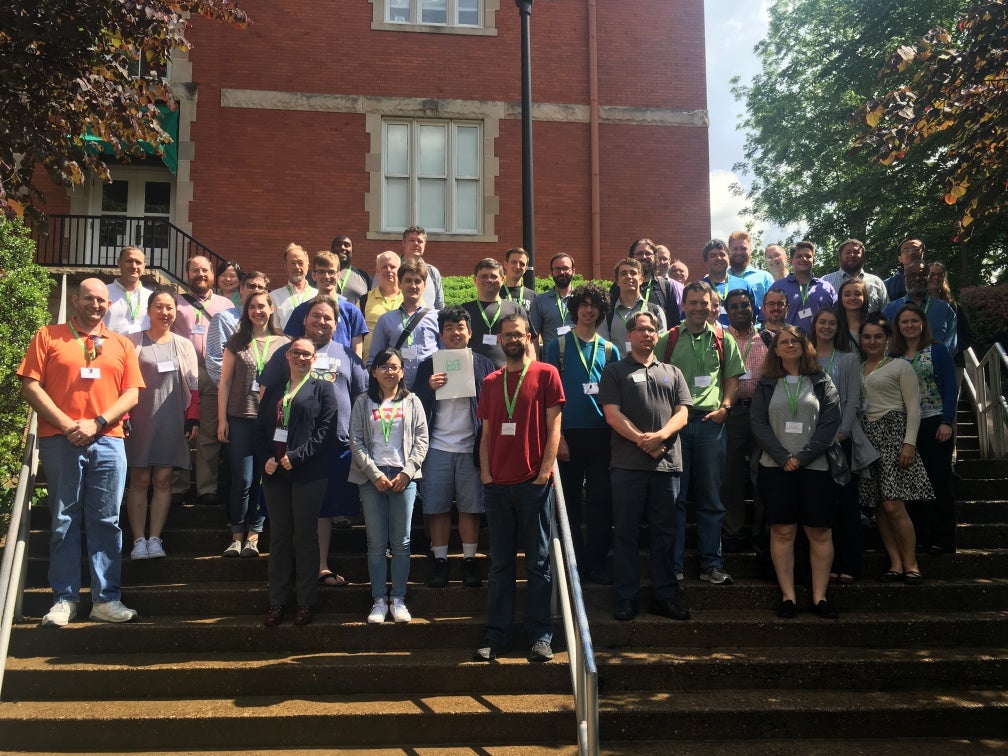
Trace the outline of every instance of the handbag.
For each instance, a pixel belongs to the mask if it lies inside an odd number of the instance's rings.
[[[828,464],[831,476],[836,484],[841,487],[847,485],[851,479],[851,472],[846,457],[840,444],[835,440],[827,449],[825,454]]]

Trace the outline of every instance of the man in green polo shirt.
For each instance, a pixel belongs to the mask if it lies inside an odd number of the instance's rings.
[[[714,328],[707,322],[712,290],[709,284],[701,281],[688,284],[683,293],[685,321],[660,339],[654,352],[681,370],[689,386],[693,403],[687,424],[681,433],[683,467],[677,504],[677,532],[673,558],[677,577],[683,573],[686,500],[691,492],[697,507],[697,530],[700,579],[715,584],[730,585],[733,579],[725,572],[721,548],[721,528],[725,509],[719,495],[725,466],[726,443],[725,424],[738,390],[739,377],[745,373],[743,360],[734,337],[720,328]]]

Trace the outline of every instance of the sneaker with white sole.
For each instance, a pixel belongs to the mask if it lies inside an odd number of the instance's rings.
[[[147,540],[143,537],[135,539],[130,556],[131,560],[143,560],[148,559],[150,555],[148,548]]]
[[[388,610],[388,605],[385,598],[376,598],[374,601],[373,606],[367,618],[367,622],[373,624],[379,624],[385,621]]]
[[[700,580],[708,582],[717,585],[732,585],[734,581],[732,577],[721,569],[716,567],[702,571],[700,575]]]
[[[62,599],[55,602],[47,614],[42,618],[41,623],[42,626],[64,627],[77,616],[77,603]]]
[[[149,559],[166,558],[166,553],[163,547],[162,539],[156,537],[152,537],[147,540],[147,551]]]
[[[241,554],[243,545],[241,539],[235,539],[223,553],[223,557],[234,558],[239,557]]]
[[[411,621],[412,617],[406,606],[402,598],[393,598],[390,607],[393,618],[396,623],[407,623]]]
[[[90,619],[104,622],[117,623],[122,623],[129,622],[137,618],[137,614],[136,610],[130,609],[123,605],[121,601],[115,600],[116,601],[101,602],[94,604],[90,614]]]
[[[260,556],[260,553],[258,549],[257,541],[247,540],[240,552],[240,556],[243,558],[256,558]]]

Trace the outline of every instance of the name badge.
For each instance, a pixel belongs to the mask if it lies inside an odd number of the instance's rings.
[[[785,426],[785,433],[792,434],[799,434],[803,433],[803,423],[796,421],[786,421]]]
[[[416,347],[412,346],[406,346],[401,349],[401,354],[404,360],[416,360],[418,355]]]
[[[330,367],[331,359],[328,355],[322,354],[316,354],[315,361],[314,359],[313,367],[320,370],[326,370]]]
[[[628,354],[632,351],[631,346],[631,342],[626,340],[625,345],[625,349],[627,354]]]
[[[638,372],[631,374],[631,379],[636,383],[640,383],[646,381],[646,376],[644,372]]]
[[[94,367],[81,367],[80,372],[81,378],[91,380],[95,380],[100,379],[101,375],[100,368]]]
[[[508,422],[506,423],[502,423],[501,428],[501,436],[516,436],[516,422]]]
[[[288,430],[283,428],[276,428],[273,438],[273,441],[277,442],[286,443],[288,439]]]
[[[482,338],[483,345],[488,346],[493,346],[497,345],[498,341],[496,336],[492,334],[485,334]]]
[[[258,393],[260,389],[260,386],[257,380],[253,380],[252,384],[250,389],[251,393]]]
[[[205,335],[208,333],[208,329],[207,325],[203,324],[194,324],[191,331],[192,335]]]
[[[129,324],[126,329],[124,333],[129,334],[142,332],[143,326],[142,322],[135,322]]]
[[[806,308],[798,311],[798,316],[803,319],[809,318],[813,318],[813,312],[811,308]]]
[[[571,325],[565,325],[557,328],[556,332],[558,336],[565,335],[571,331]]]
[[[709,387],[712,385],[712,381],[711,376],[707,375],[701,376],[694,376],[694,387]]]
[[[722,304],[720,307],[720,314],[725,315],[727,314],[727,311],[724,305]]]
[[[740,380],[752,379],[751,378],[751,374],[747,371],[740,376]]]
[[[597,395],[599,392],[599,387],[597,382],[587,382],[583,384],[584,395]]]
[[[157,368],[159,373],[169,373],[174,371],[175,367],[174,362],[170,360],[157,362]]]

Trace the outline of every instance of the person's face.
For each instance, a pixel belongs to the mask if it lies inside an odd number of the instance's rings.
[[[191,290],[198,295],[204,295],[214,286],[214,274],[209,261],[201,257],[197,257],[190,260],[187,270],[187,282]]]
[[[720,314],[721,306],[720,297],[711,296],[707,321],[712,324],[718,322]]]
[[[794,334],[788,331],[782,331],[779,336],[775,348],[775,352],[782,361],[790,361],[799,360],[803,353],[803,347],[801,339]]]
[[[923,259],[924,251],[924,245],[922,241],[917,239],[909,239],[899,246],[898,258],[901,265],[906,267],[909,263]]]
[[[258,276],[254,278],[250,278],[243,282],[240,289],[243,303],[253,294],[259,292],[267,292],[266,280]]]
[[[238,275],[235,272],[234,268],[229,266],[221,273],[217,280],[220,289],[224,295],[228,295],[239,289],[240,283]]]
[[[346,237],[340,237],[337,241],[335,247],[332,251],[338,256],[342,264],[348,263],[352,257],[352,242],[350,238]]]
[[[648,244],[638,244],[634,249],[632,257],[641,263],[643,278],[649,278],[654,274],[656,257],[654,249]]]
[[[77,293],[72,297],[77,319],[82,325],[90,329],[98,325],[108,310],[109,302],[107,288],[99,281],[83,281]]]
[[[784,269],[786,265],[786,254],[783,248],[777,245],[770,245],[765,252],[765,259],[768,270],[775,271],[780,271]]]
[[[861,310],[865,301],[865,290],[863,286],[859,285],[852,285],[844,288],[841,294],[841,303],[845,310]]]
[[[947,273],[939,265],[933,265],[930,269],[928,276],[928,289],[929,293],[936,296],[942,292]]]
[[[505,325],[498,337],[499,344],[507,357],[513,359],[517,359],[523,356],[526,352],[526,346],[528,339],[528,333],[525,324],[521,321],[508,321]]]
[[[638,293],[640,288],[641,278],[641,271],[628,265],[620,265],[617,271],[617,282],[621,292],[629,294]]]
[[[339,269],[329,266],[322,267],[316,266],[312,272],[316,287],[320,293],[328,295],[335,289],[339,276]]]
[[[556,286],[561,289],[565,289],[570,286],[575,272],[574,265],[572,259],[567,257],[560,257],[551,262],[551,275]]]
[[[462,349],[467,347],[472,335],[468,324],[464,320],[456,322],[449,321],[444,323],[441,333],[441,339],[447,349]]]
[[[274,313],[274,308],[269,302],[266,295],[260,293],[254,295],[249,298],[247,306],[247,310],[250,321],[254,326],[263,327],[268,324],[270,316]]]
[[[503,281],[500,271],[494,268],[481,268],[474,276],[474,282],[478,291],[479,298],[483,301],[492,301],[498,298]]]
[[[818,316],[815,323],[815,331],[817,343],[824,345],[832,343],[838,329],[838,322],[835,316],[831,313],[822,311]]]
[[[814,254],[810,249],[802,247],[796,250],[791,258],[791,262],[792,268],[795,273],[811,273],[814,262]]]
[[[853,274],[858,272],[862,269],[864,256],[864,250],[860,245],[848,244],[841,249],[840,256],[840,266],[843,271]]]
[[[405,302],[412,304],[416,304],[421,298],[426,286],[426,281],[420,276],[414,273],[407,273],[402,278],[400,282],[400,286]]]
[[[737,330],[744,331],[748,330],[753,321],[753,313],[752,306],[747,296],[741,295],[736,295],[728,298],[726,306],[730,325]]]
[[[668,275],[671,263],[671,254],[669,249],[663,245],[659,245],[655,250],[655,275],[662,277]]]
[[[118,262],[120,274],[120,278],[122,282],[132,284],[137,282],[143,274],[145,270],[145,257],[139,250],[131,249],[121,256]]]
[[[507,259],[506,266],[506,271],[507,275],[510,279],[520,282],[522,277],[527,269],[528,259],[527,255],[520,253],[514,253]]]
[[[403,376],[403,368],[401,360],[397,357],[393,355],[388,358],[382,365],[377,365],[372,368],[372,375],[378,382],[385,393],[393,393]]]
[[[176,320],[177,310],[175,299],[170,294],[164,293],[159,294],[151,298],[148,307],[148,313],[151,323],[157,323],[166,329],[170,328]]]
[[[914,341],[920,338],[922,332],[923,324],[921,319],[917,313],[910,311],[905,311],[900,316],[897,322],[897,328],[905,340],[910,341]]]
[[[656,343],[658,338],[658,332],[654,324],[649,317],[640,317],[636,319],[636,325],[629,331],[628,336],[632,351],[645,354],[653,352]]]
[[[315,345],[325,345],[331,341],[335,330],[336,318],[332,308],[325,304],[320,304],[311,308],[305,319],[305,334]]]
[[[725,249],[715,248],[709,251],[708,258],[706,263],[709,274],[718,277],[723,276],[729,265],[729,254]]]
[[[427,241],[425,235],[416,232],[405,235],[402,243],[403,257],[423,257]]]
[[[682,261],[677,261],[670,264],[669,269],[669,274],[672,279],[684,285],[688,282],[689,271],[687,266]]]
[[[738,270],[748,267],[751,259],[751,244],[750,240],[743,238],[735,238],[729,242],[729,257],[731,266]]]
[[[905,269],[905,282],[907,293],[914,296],[920,296],[927,292],[928,275],[926,268],[918,263],[912,263]]]
[[[387,283],[394,282],[398,283],[398,271],[399,265],[394,258],[384,257],[378,265],[376,272],[378,280]]]
[[[577,312],[577,324],[594,329],[597,324],[600,310],[598,306],[590,300],[586,300],[579,305]]]
[[[703,326],[707,319],[710,312],[710,295],[704,292],[690,291],[686,295],[683,307],[686,318],[687,325],[696,328]]]
[[[764,295],[763,310],[768,323],[779,323],[783,321],[785,317],[787,308],[786,297],[782,294],[775,292]]]
[[[873,324],[866,324],[862,329],[860,335],[860,344],[863,352],[870,357],[880,357],[884,352],[887,345],[887,338],[884,331],[880,326]]]
[[[285,266],[289,282],[293,284],[300,284],[305,278],[308,268],[308,258],[307,254],[298,250],[293,250],[287,253],[285,260]]]
[[[303,375],[309,371],[313,363],[316,354],[315,345],[307,338],[295,340],[289,347],[286,355],[289,365],[292,374]]]

